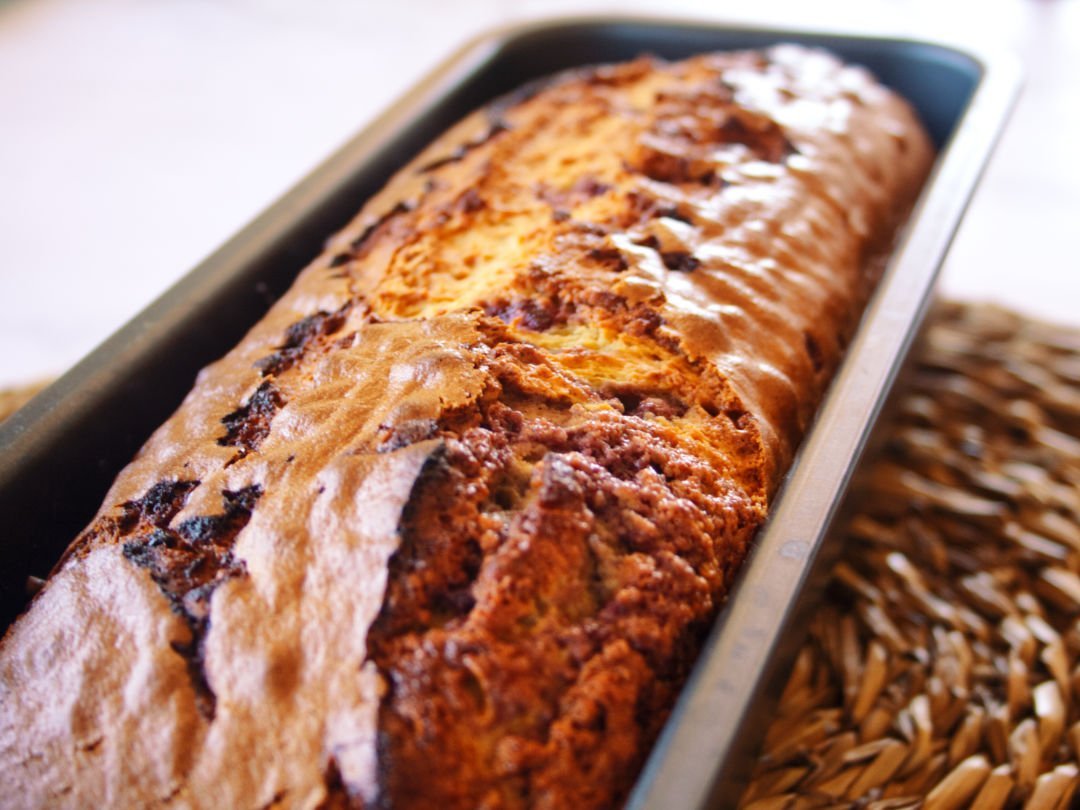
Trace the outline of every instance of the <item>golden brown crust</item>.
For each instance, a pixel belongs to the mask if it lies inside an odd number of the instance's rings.
[[[102,509],[0,648],[0,780],[15,806],[115,804],[258,807],[281,806],[603,807],[623,798],[664,718],[833,369],[867,292],[873,257],[885,248],[930,165],[930,148],[905,104],[825,54],[790,47],[665,64],[648,60],[572,73],[469,117],[402,171],[328,247],[236,349],[202,373],[193,392],[117,480]]]

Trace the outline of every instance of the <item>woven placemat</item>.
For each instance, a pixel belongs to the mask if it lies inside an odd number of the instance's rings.
[[[787,685],[743,805],[744,809],[863,808],[870,810],[1019,807],[1060,810],[1070,807],[1080,775],[1080,331],[1040,324],[988,305],[946,304],[935,314],[911,386],[901,400],[888,443],[871,471],[859,513],[851,522],[844,554]],[[30,398],[31,390],[0,394],[0,419],[5,404]]]
[[[948,303],[936,313],[909,390],[897,404],[899,412],[848,530],[844,553],[793,670],[742,805],[747,810],[802,808],[865,808],[875,810],[1026,807],[1047,810],[1072,807],[1080,776],[1080,332],[1033,322],[994,307]]]

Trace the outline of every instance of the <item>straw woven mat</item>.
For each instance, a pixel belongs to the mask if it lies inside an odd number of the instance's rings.
[[[791,808],[1031,808],[1065,810],[1077,789],[1080,741],[1080,331],[1036,323],[994,307],[948,303],[935,314],[909,389],[899,402],[886,447],[870,471],[867,488],[848,530],[844,552],[782,697],[743,806],[744,810]]]
[[[782,697],[742,808],[746,810],[805,808],[865,808],[869,810],[1017,807],[1066,810],[1077,792],[1080,756],[1080,330],[1049,326],[985,305],[945,304],[934,314],[914,377],[901,401],[886,447],[872,469],[859,512],[850,525],[845,550]],[[0,393],[0,417],[19,397]]]

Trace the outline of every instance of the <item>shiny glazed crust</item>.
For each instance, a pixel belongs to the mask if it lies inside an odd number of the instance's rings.
[[[879,263],[929,169],[931,148],[907,106],[863,73],[819,52],[786,46],[766,52],[709,55],[670,65],[649,59],[565,74],[476,112],[431,146],[364,208],[235,350],[202,372],[192,393],[117,480],[98,513],[0,647],[0,791],[6,806],[586,808],[610,806],[624,798],[675,697],[857,320]]]

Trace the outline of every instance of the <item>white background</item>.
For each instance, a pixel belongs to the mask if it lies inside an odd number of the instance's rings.
[[[947,293],[997,301],[1060,321],[1080,323],[1080,157],[1080,5],[1074,0],[814,0],[810,2],[567,2],[563,0],[382,0],[375,2],[256,0],[0,0],[0,386],[60,373],[128,319],[312,168],[439,61],[475,34],[498,24],[560,12],[646,11],[723,20],[866,29],[892,34],[925,34],[1004,47],[1022,57],[1028,87],[954,245],[944,273]]]

